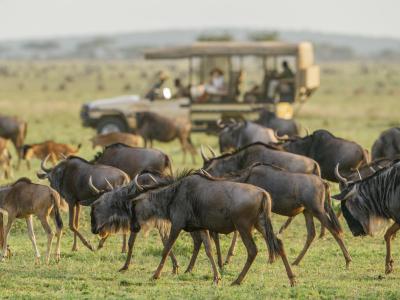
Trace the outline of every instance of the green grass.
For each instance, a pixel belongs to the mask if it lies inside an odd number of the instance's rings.
[[[222,272],[222,281],[219,287],[212,286],[212,272],[205,254],[202,250],[193,274],[182,274],[190,258],[192,246],[188,234],[182,234],[174,248],[181,266],[181,272],[177,276],[171,274],[172,267],[168,260],[161,279],[155,282],[149,279],[159,262],[162,246],[156,232],[151,232],[148,238],[138,237],[131,269],[123,274],[117,272],[126,257],[120,253],[121,239],[118,235],[110,238],[101,251],[93,253],[81,246],[78,252],[71,252],[72,236],[66,227],[62,242],[62,258],[61,263],[35,266],[32,247],[26,232],[25,222],[19,220],[12,229],[9,243],[15,256],[0,265],[0,298],[89,298],[182,299],[245,298],[249,299],[272,298],[382,298],[396,299],[400,298],[399,269],[387,277],[384,273],[384,262],[385,248],[382,235],[372,238],[353,238],[345,223],[345,242],[353,259],[349,270],[345,270],[345,263],[338,246],[331,236],[315,241],[299,267],[293,267],[298,283],[294,288],[290,288],[282,263],[278,261],[271,265],[267,264],[267,253],[265,245],[259,234],[255,235],[259,253],[243,284],[237,288],[229,286],[239,273],[247,255],[240,241],[232,263]],[[79,117],[80,104],[88,100],[135,92],[142,93],[149,84],[151,76],[158,68],[156,64],[142,63],[113,62],[93,63],[73,61],[69,62],[0,62],[12,72],[11,77],[0,76],[0,113],[18,114],[29,122],[27,142],[32,143],[48,139],[75,144],[84,143],[80,155],[89,159],[95,154],[87,140],[94,134],[93,130],[81,127]],[[300,112],[298,119],[304,128],[314,129],[325,128],[337,135],[357,141],[368,149],[381,131],[399,123],[398,100],[400,96],[400,74],[398,65],[369,64],[369,73],[362,72],[361,63],[323,65],[322,70],[322,86]],[[303,217],[299,216],[282,236],[289,259],[293,261],[303,246],[306,234]],[[179,143],[155,145],[170,155],[176,168],[201,166],[199,156],[196,165],[182,165]],[[89,209],[85,207],[81,225],[82,231],[94,244],[99,239],[90,233]],[[196,133],[192,139],[196,145],[209,144],[217,148],[216,137]],[[38,182],[34,174],[39,167],[39,161],[34,161],[32,170],[28,171],[24,164],[14,177],[27,176]],[[44,255],[46,237],[36,219],[35,226],[39,248]],[[277,230],[286,219],[274,215],[274,226]],[[399,261],[398,241],[394,241],[393,253],[395,261]],[[222,240],[223,254],[227,252],[230,239],[224,236]],[[184,66],[174,67],[170,64],[162,67],[180,73]],[[65,83],[65,90],[59,90],[60,83]],[[67,214],[63,214],[64,223],[67,224]],[[131,85],[131,90],[124,89],[127,84]],[[99,83],[103,85],[103,90],[98,88]],[[68,75],[73,81],[65,80]]]

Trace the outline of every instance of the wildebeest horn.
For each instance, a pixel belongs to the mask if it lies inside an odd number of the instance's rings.
[[[207,176],[208,177],[212,177],[212,175],[205,170],[201,168],[200,171],[202,174]]]
[[[148,174],[149,178],[153,181],[154,181],[154,183],[158,184],[158,181],[150,174]]]
[[[216,157],[217,156],[215,151],[213,150],[211,146],[207,145],[207,147],[213,156],[214,157]]]
[[[114,188],[110,182],[109,182],[107,178],[104,178],[110,190],[113,190]]]
[[[61,153],[60,152],[60,156],[61,156],[63,160],[67,159],[67,156],[65,154]]]
[[[206,162],[210,160],[205,154],[204,152],[204,148],[202,144],[201,146],[201,155],[203,159],[204,162]]]
[[[285,136],[279,136],[277,130],[274,130],[274,134],[275,138],[279,141],[280,140],[285,141],[289,139],[284,135]]]
[[[95,187],[92,181],[92,176],[90,176],[89,179],[88,183],[89,187],[92,191],[93,192],[96,194],[100,194],[101,193],[100,190]]]
[[[307,128],[305,128],[306,133],[306,137],[310,135],[309,133],[309,129]]]
[[[358,168],[356,170],[358,175],[361,181],[363,179],[360,172]]]
[[[335,168],[335,175],[337,178],[339,180],[345,184],[346,186],[348,182],[346,178],[340,175],[339,170],[339,163],[338,163]]]
[[[238,122],[233,118],[228,119],[230,120],[230,122],[234,124]]]
[[[50,155],[49,153],[41,163],[41,168],[44,172],[48,173],[53,169],[51,168],[46,168],[45,166],[50,156]]]
[[[216,122],[217,126],[220,128],[224,128],[225,127],[222,121],[222,119],[218,119]]]
[[[134,179],[134,182],[139,191],[143,191],[144,190],[142,186],[138,183],[138,180],[139,174],[137,174]]]

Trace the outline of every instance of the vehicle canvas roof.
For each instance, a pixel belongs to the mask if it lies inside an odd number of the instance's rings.
[[[299,44],[276,41],[268,41],[266,42],[197,42],[187,46],[169,47],[149,50],[145,52],[145,59],[176,59],[200,56],[214,56],[237,55],[258,55],[262,56],[269,55],[297,55],[300,44],[308,44],[307,41]]]

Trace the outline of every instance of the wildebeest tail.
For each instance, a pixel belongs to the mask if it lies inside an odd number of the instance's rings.
[[[329,219],[334,230],[338,233],[342,233],[342,228],[336,214],[335,213],[332,206],[331,196],[330,189],[328,182],[324,181],[325,191],[325,197],[324,206],[325,210],[328,215]]]
[[[369,151],[366,149],[362,149],[363,158],[363,162],[362,165],[365,164],[367,164],[371,162],[371,157]]]
[[[3,214],[0,210],[0,247],[1,251],[3,249],[4,237],[3,219]]]
[[[171,177],[172,175],[173,177],[172,163],[170,158],[167,154],[165,157],[165,168],[168,169],[169,169]]]
[[[60,205],[61,199],[59,195],[56,191],[52,190],[51,192],[51,196],[53,203],[53,208],[55,219],[56,225],[59,230],[61,230],[63,227],[63,223],[60,212]]]
[[[269,262],[271,263],[275,261],[277,257],[279,257],[281,253],[283,248],[281,240],[277,238],[274,232],[271,219],[271,209],[272,203],[270,195],[266,192],[264,192],[262,212],[262,216],[261,220],[263,221],[263,225],[265,229],[266,236],[265,238],[269,253]]]

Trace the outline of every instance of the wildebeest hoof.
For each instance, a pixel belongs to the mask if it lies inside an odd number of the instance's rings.
[[[393,267],[394,261],[391,259],[387,265],[386,264],[385,274],[389,274],[393,272]]]
[[[0,262],[4,262],[5,261],[5,257],[3,255],[0,259]]]
[[[79,248],[77,246],[73,246],[71,250],[71,251],[75,252],[78,251]]]
[[[241,284],[242,283],[237,280],[236,280],[230,284],[232,285],[230,286],[236,286]]]
[[[61,257],[60,253],[57,253],[55,257],[56,264],[57,263],[59,263],[61,259]]]
[[[123,266],[120,270],[119,268],[119,272],[123,273],[124,272],[128,270],[128,266]]]
[[[177,266],[173,268],[172,273],[172,274],[177,275],[178,275],[179,271],[179,266]]]
[[[296,278],[290,278],[290,286],[293,287],[297,284],[296,280],[294,279]]]
[[[154,280],[158,280],[160,277],[160,275],[156,273],[152,276],[153,281]]]
[[[35,260],[35,265],[40,265],[40,257],[36,257]]]
[[[213,285],[218,286],[220,281],[221,281],[221,278],[220,277],[216,277],[215,279],[214,277],[213,284]]]
[[[350,264],[352,260],[351,259],[347,261],[346,262],[346,269],[349,269]]]

